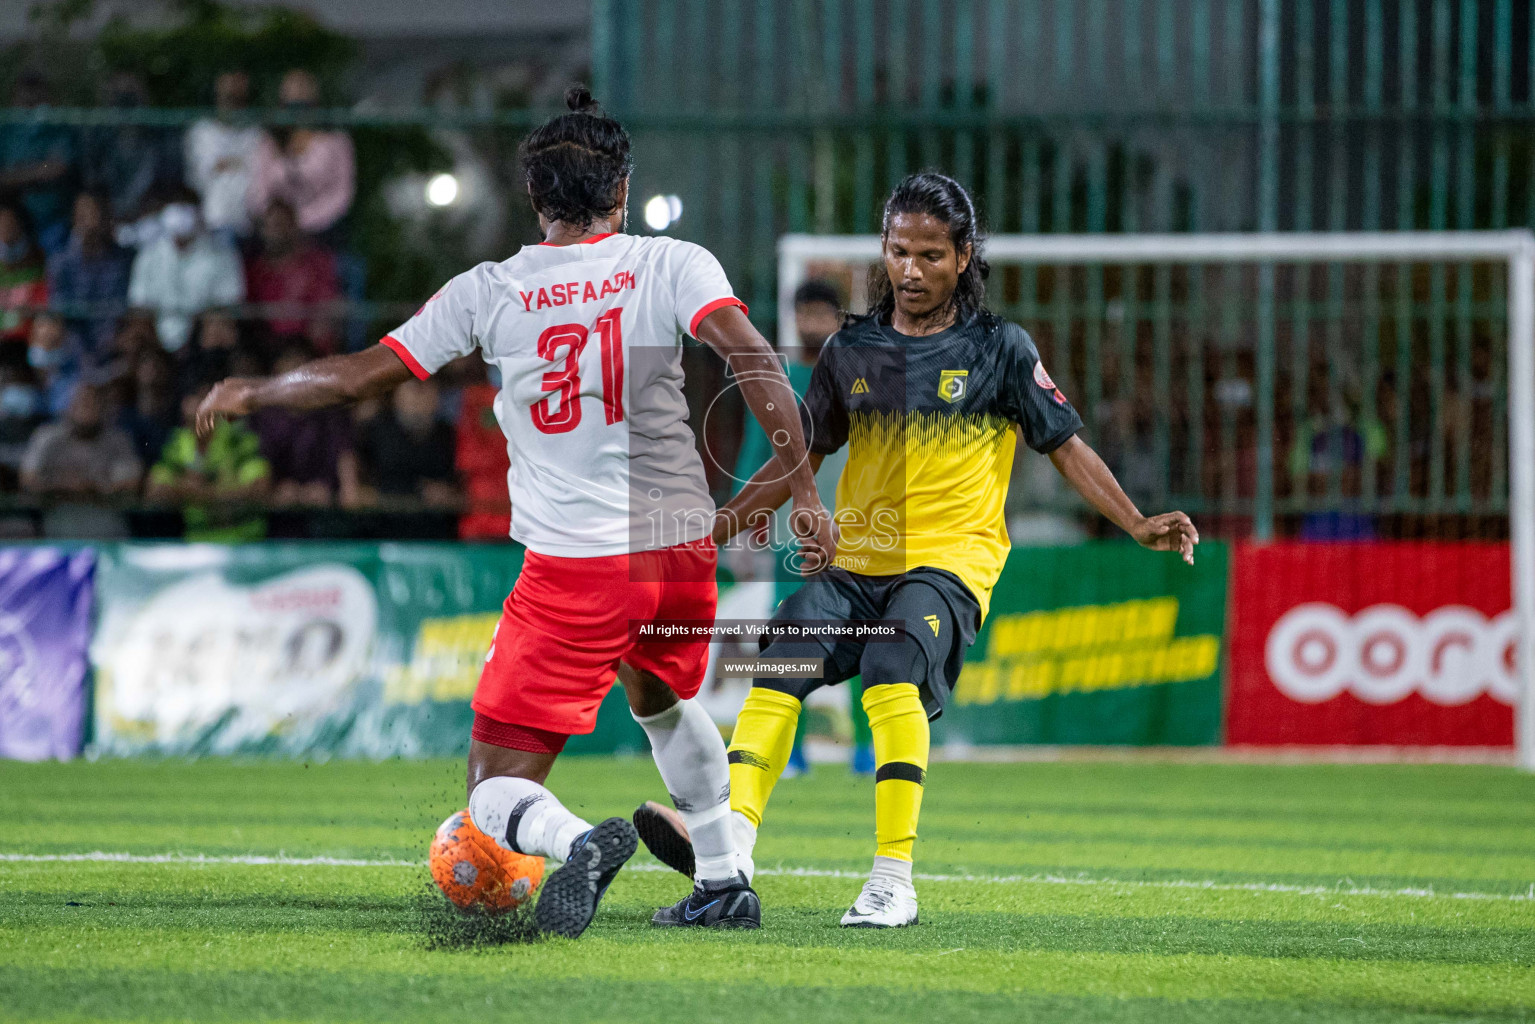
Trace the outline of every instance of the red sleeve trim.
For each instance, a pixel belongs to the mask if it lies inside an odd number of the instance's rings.
[[[384,336],[379,343],[393,350],[412,373],[420,380],[427,380],[431,375],[398,339],[391,336]]]
[[[716,311],[727,306],[737,306],[745,313],[750,313],[746,304],[737,298],[730,296],[711,301],[691,317],[689,332],[691,336],[696,337],[699,326],[705,317]]]

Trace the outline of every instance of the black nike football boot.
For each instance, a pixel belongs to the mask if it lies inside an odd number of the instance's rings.
[[[659,909],[652,918],[652,925],[666,927],[700,927],[758,929],[761,924],[761,906],[759,898],[742,873],[736,879],[710,886],[697,885],[687,897],[672,906]]]
[[[582,934],[592,921],[597,905],[618,872],[637,849],[638,837],[632,824],[625,819],[614,817],[603,821],[573,843],[568,860],[543,881],[534,916],[539,932],[574,938]]]

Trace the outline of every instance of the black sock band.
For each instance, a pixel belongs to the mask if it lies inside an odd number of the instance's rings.
[[[900,780],[912,782],[922,786],[925,782],[926,771],[918,765],[907,762],[895,761],[878,766],[875,775],[875,783],[891,780]]]
[[[524,798],[517,803],[509,814],[504,839],[506,845],[515,852],[526,855],[525,851],[521,850],[517,843],[517,834],[521,821],[528,810],[535,804],[543,799],[543,795],[532,795]]]

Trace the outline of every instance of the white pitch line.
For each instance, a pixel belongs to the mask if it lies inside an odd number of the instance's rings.
[[[1051,885],[1267,893],[1315,896],[1349,896],[1490,901],[1497,902],[1535,902],[1535,883],[1525,893],[1438,891],[1428,888],[1335,887],[1255,882],[1246,883],[1188,879],[1143,880],[1049,874],[1013,875],[943,874],[914,873],[913,878],[927,882],[1017,885]],[[96,851],[85,853],[44,854],[0,853],[0,863],[34,863],[71,862],[190,865],[385,867],[425,868],[425,861],[389,859],[351,859],[320,856],[163,854],[145,855]],[[866,874],[858,871],[779,866],[758,868],[756,874],[767,877],[864,879]],[[642,862],[628,866],[631,871],[668,872],[672,869],[658,863]]]
[[[59,862],[202,865],[280,866],[396,867],[425,867],[425,861],[375,859],[351,859],[327,857],[292,857],[280,854],[271,856],[255,855],[226,856],[193,854],[165,854],[143,855],[97,851],[86,853],[34,854],[0,853],[0,862],[38,863]]]

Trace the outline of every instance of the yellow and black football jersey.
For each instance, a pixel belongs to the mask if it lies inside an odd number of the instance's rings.
[[[813,371],[801,410],[808,448],[823,455],[851,446],[835,495],[840,536],[836,565],[862,575],[894,575],[927,565],[957,575],[975,595],[983,614],[1010,547],[1003,510],[1015,452],[1015,424],[1030,447],[1043,454],[1055,450],[1083,427],[1081,419],[1042,366],[1035,343],[1021,327],[987,317],[976,317],[924,338],[905,336],[872,318],[858,318],[828,340]]]

